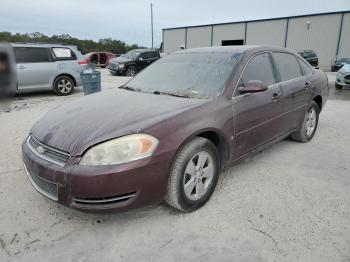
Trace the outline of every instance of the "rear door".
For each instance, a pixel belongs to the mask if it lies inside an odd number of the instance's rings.
[[[283,133],[282,122],[281,117],[284,111],[283,100],[281,100],[281,93],[280,86],[276,82],[276,76],[273,67],[270,53],[259,53],[251,58],[247,64],[243,72],[236,88],[232,103],[233,109],[233,113],[235,117],[235,159],[279,136]],[[258,80],[263,82],[268,86],[268,90],[259,93],[241,94],[238,91],[239,87],[247,84],[249,80]]]
[[[150,63],[149,56],[149,52],[144,52],[140,54],[138,58],[137,65],[138,65],[138,69],[139,71],[143,69],[149,65]]]
[[[300,122],[300,120],[304,115],[312,94],[311,92],[312,84],[309,78],[312,73],[311,67],[293,54],[281,52],[274,52],[272,55],[278,74],[278,81],[281,87],[285,103],[285,110],[284,123],[285,131],[287,132],[295,129]]]
[[[149,55],[150,64],[151,63],[152,63],[158,59],[159,59],[159,52],[155,51],[151,51]]]
[[[57,72],[57,68],[54,62],[49,48],[43,47],[14,47],[15,56],[16,58],[17,70],[18,88],[19,90],[23,89],[46,88],[51,88],[51,80],[52,76]]]

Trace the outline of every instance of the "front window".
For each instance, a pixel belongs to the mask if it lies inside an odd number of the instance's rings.
[[[198,98],[204,98],[217,96],[222,93],[237,62],[240,54],[226,53],[177,53],[165,57],[159,60],[143,71],[128,83],[127,86],[138,91],[150,93],[163,92],[188,96]]]
[[[135,60],[139,55],[139,53],[137,52],[131,51],[125,54],[123,54],[120,56],[131,60]]]

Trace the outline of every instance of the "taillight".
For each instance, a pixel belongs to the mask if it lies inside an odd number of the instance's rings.
[[[85,65],[89,64],[87,60],[84,60],[77,62],[81,65]]]

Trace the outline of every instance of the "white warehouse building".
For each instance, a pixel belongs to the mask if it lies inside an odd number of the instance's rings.
[[[214,46],[235,45],[268,45],[284,47],[295,50],[314,50],[319,58],[319,66],[322,68],[329,68],[332,62],[337,58],[350,57],[350,10],[348,11],[315,14],[296,16],[257,20],[243,21],[227,23],[212,24],[171,28],[167,28],[163,29],[163,52],[170,53],[179,50],[183,45],[186,49],[190,48]]]

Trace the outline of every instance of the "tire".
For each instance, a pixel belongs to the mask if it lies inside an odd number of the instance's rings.
[[[65,76],[61,76],[57,78],[56,78],[54,82],[53,88],[55,93],[60,96],[66,96],[72,93],[74,89],[74,82],[71,77]]]
[[[342,86],[336,83],[335,84],[335,88],[339,90],[343,89],[342,88]]]
[[[319,117],[319,112],[320,114],[319,108],[316,102],[312,101],[307,110],[304,117],[303,121],[300,126],[299,130],[298,130],[291,134],[292,139],[296,141],[305,143],[310,141],[313,137],[314,136],[317,129]]]
[[[196,210],[203,206],[210,198],[216,186],[218,179],[220,167],[220,163],[218,150],[212,142],[204,138],[197,137],[183,147],[176,157],[173,163],[168,182],[167,191],[167,195],[165,201],[174,208],[184,212],[191,212]],[[199,163],[199,159],[202,159]]]
[[[137,74],[137,70],[135,66],[129,66],[126,70],[125,75],[129,77],[133,77]]]

